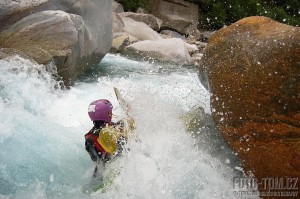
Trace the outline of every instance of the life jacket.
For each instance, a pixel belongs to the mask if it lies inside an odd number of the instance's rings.
[[[123,145],[126,143],[127,139],[127,134],[123,129],[123,124],[111,123],[109,123],[99,129],[99,128],[94,127],[86,134],[85,135],[86,144],[87,146],[87,142],[96,150],[98,158],[105,159],[110,159],[112,155],[121,154]],[[86,147],[86,150],[90,153],[91,157],[94,161],[95,157],[96,159],[95,155],[91,155],[89,147]],[[118,130],[115,127],[117,126]]]
[[[103,147],[99,144],[97,140],[98,136],[98,134],[96,134],[92,131],[94,131],[94,128],[91,130],[86,134],[85,135],[85,139],[86,141],[90,141],[94,144],[93,145],[97,151],[98,152],[102,153],[101,154],[102,159],[103,158],[107,156],[108,154]],[[98,132],[101,130],[97,130]]]

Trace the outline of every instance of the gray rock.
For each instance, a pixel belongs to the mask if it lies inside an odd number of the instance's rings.
[[[114,33],[113,38],[112,45],[112,49],[111,47],[110,52],[118,52],[122,50],[123,48],[129,44],[129,37],[128,33],[124,32],[119,32],[121,33]]]
[[[163,39],[155,41],[143,41],[137,42],[126,47],[125,46],[124,52],[127,54],[134,56],[142,57],[145,59],[153,59],[179,64],[187,64],[189,63],[191,59],[184,42],[180,39],[176,38],[172,38],[168,39]]]
[[[143,8],[139,7],[136,11],[136,13],[144,14],[148,14],[150,13]]]
[[[129,34],[129,43],[131,44],[139,41],[139,39],[138,38],[134,36]]]
[[[124,32],[124,25],[123,21],[119,15],[118,14],[118,13],[113,12],[112,21],[113,33]]]
[[[199,52],[199,50],[196,45],[192,44],[185,43],[186,49],[188,50],[189,54],[193,54],[197,52]]]
[[[186,40],[185,36],[182,35],[175,31],[169,30],[163,30],[159,33],[162,34],[167,35],[171,38],[179,38],[185,41]]]
[[[198,65],[199,65],[200,62],[203,56],[203,54],[201,53],[196,53],[192,54],[191,60],[191,64]]]
[[[197,43],[196,41],[196,44],[201,53],[204,53],[207,46],[207,43],[198,41]]]
[[[110,50],[112,39],[112,22],[112,0],[106,0],[101,1],[97,0],[39,0],[28,0],[24,1],[10,1],[0,2],[0,32],[9,29],[9,32],[14,32],[12,26],[16,27],[20,27],[21,22],[19,21],[27,16],[35,22],[40,21],[40,23],[47,23],[47,19],[33,19],[34,13],[49,10],[59,10],[73,14],[72,18],[73,27],[78,33],[71,31],[71,22],[64,21],[63,23],[68,23],[68,33],[72,32],[71,38],[73,38],[73,34],[82,35],[78,39],[78,43],[68,49],[59,49],[60,45],[59,44],[55,50],[58,52],[68,51],[67,58],[65,53],[57,53],[60,55],[53,57],[58,69],[60,75],[63,76],[66,84],[70,84],[77,74],[89,66],[100,62],[103,57]],[[47,26],[42,30],[37,31],[45,35],[46,31],[53,30],[52,41],[47,41],[40,35],[35,34],[36,37],[41,39],[36,42],[43,46],[39,48],[36,44],[30,43],[30,44],[36,47],[31,49],[29,53],[36,54],[32,57],[40,58],[37,61],[41,59],[40,54],[46,53],[40,50],[46,47],[45,43],[51,43],[53,40],[55,44],[60,40],[58,32],[63,32],[62,30],[54,30],[56,28]],[[31,22],[22,20],[23,28],[27,25],[30,30]],[[9,47],[7,41],[5,46],[4,44],[5,39],[1,38],[0,47]],[[20,46],[29,41],[22,41],[18,39]],[[7,38],[11,37],[5,33],[0,33]],[[51,22],[56,26],[61,26],[53,21]],[[21,46],[16,48],[22,51]],[[13,25],[17,22],[18,22],[18,26]],[[19,36],[14,35],[14,39]],[[54,20],[55,16],[50,18]],[[11,46],[17,46],[15,43]],[[42,59],[44,61],[48,56]],[[85,49],[81,49],[84,45]],[[55,18],[59,21],[58,17]],[[26,51],[28,48],[24,48]],[[65,56],[59,56],[63,54]]]
[[[68,71],[68,74],[73,76],[76,72],[77,68],[77,63],[86,58],[91,53],[91,45],[93,45],[88,31],[82,18],[78,15],[70,14],[63,11],[44,11],[35,13],[24,18],[6,30],[0,33],[0,44],[5,47],[19,50],[28,56],[34,59],[37,63],[46,64],[54,59],[54,62],[61,66],[57,71],[64,77],[69,77],[63,72]]]
[[[204,42],[208,42],[211,37],[217,32],[215,31],[202,31],[204,32],[200,32],[200,41]]]
[[[119,16],[132,18],[133,19],[136,21],[142,22],[146,24],[154,30],[159,32],[162,22],[163,21],[154,16],[150,14],[135,13],[131,12],[122,12],[124,13],[120,13]]]
[[[115,2],[117,1],[112,1],[112,4],[113,12],[120,13],[124,12],[123,6],[119,3]]]
[[[195,4],[189,3],[183,0],[157,0],[153,5],[151,14],[159,18],[163,21],[162,28],[171,29],[173,29],[182,34],[194,34],[197,29],[198,21],[198,6]]]
[[[122,19],[124,23],[124,30],[131,35],[139,39],[140,40],[159,40],[163,38],[155,31],[147,25],[145,23],[136,21],[128,17],[125,17],[121,16]]]
[[[23,18],[24,17],[32,13],[36,12],[36,10],[44,4],[49,2],[49,0],[44,0],[38,1],[34,0],[20,1],[15,1],[9,0],[11,1],[0,1],[0,32],[6,29],[16,22]]]
[[[27,56],[27,55],[22,52],[15,49],[9,48],[1,48],[0,51],[0,59],[3,59],[11,57],[17,54],[19,56],[29,60],[34,63],[36,62],[31,58]]]

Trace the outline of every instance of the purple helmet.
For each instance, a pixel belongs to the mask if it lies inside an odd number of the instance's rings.
[[[104,99],[101,99],[94,101],[90,104],[88,108],[88,112],[89,116],[92,121],[99,121],[111,122],[112,115],[112,111],[113,107],[109,100]]]

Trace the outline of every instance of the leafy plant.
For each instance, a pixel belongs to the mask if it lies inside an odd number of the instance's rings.
[[[125,11],[136,11],[136,10],[139,6],[141,2],[140,1],[142,0],[123,0],[122,3],[123,7]]]
[[[140,7],[148,10],[149,9],[150,1],[151,0],[122,0],[120,3],[122,4],[125,11],[130,11],[134,12]]]
[[[242,0],[187,0],[190,2],[194,3],[198,5],[200,10],[200,18],[199,20],[201,28],[208,29],[218,29],[225,25],[229,25],[245,17],[252,16],[266,16],[283,23],[296,26],[300,26],[300,19],[299,15],[300,1],[296,0],[250,0],[246,1]]]

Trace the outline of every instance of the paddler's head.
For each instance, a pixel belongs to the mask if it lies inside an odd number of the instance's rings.
[[[91,121],[95,122],[98,121],[102,121],[108,123],[110,123],[112,118],[112,111],[113,107],[110,101],[105,99],[101,99],[91,102],[88,108],[88,114],[91,120]]]

